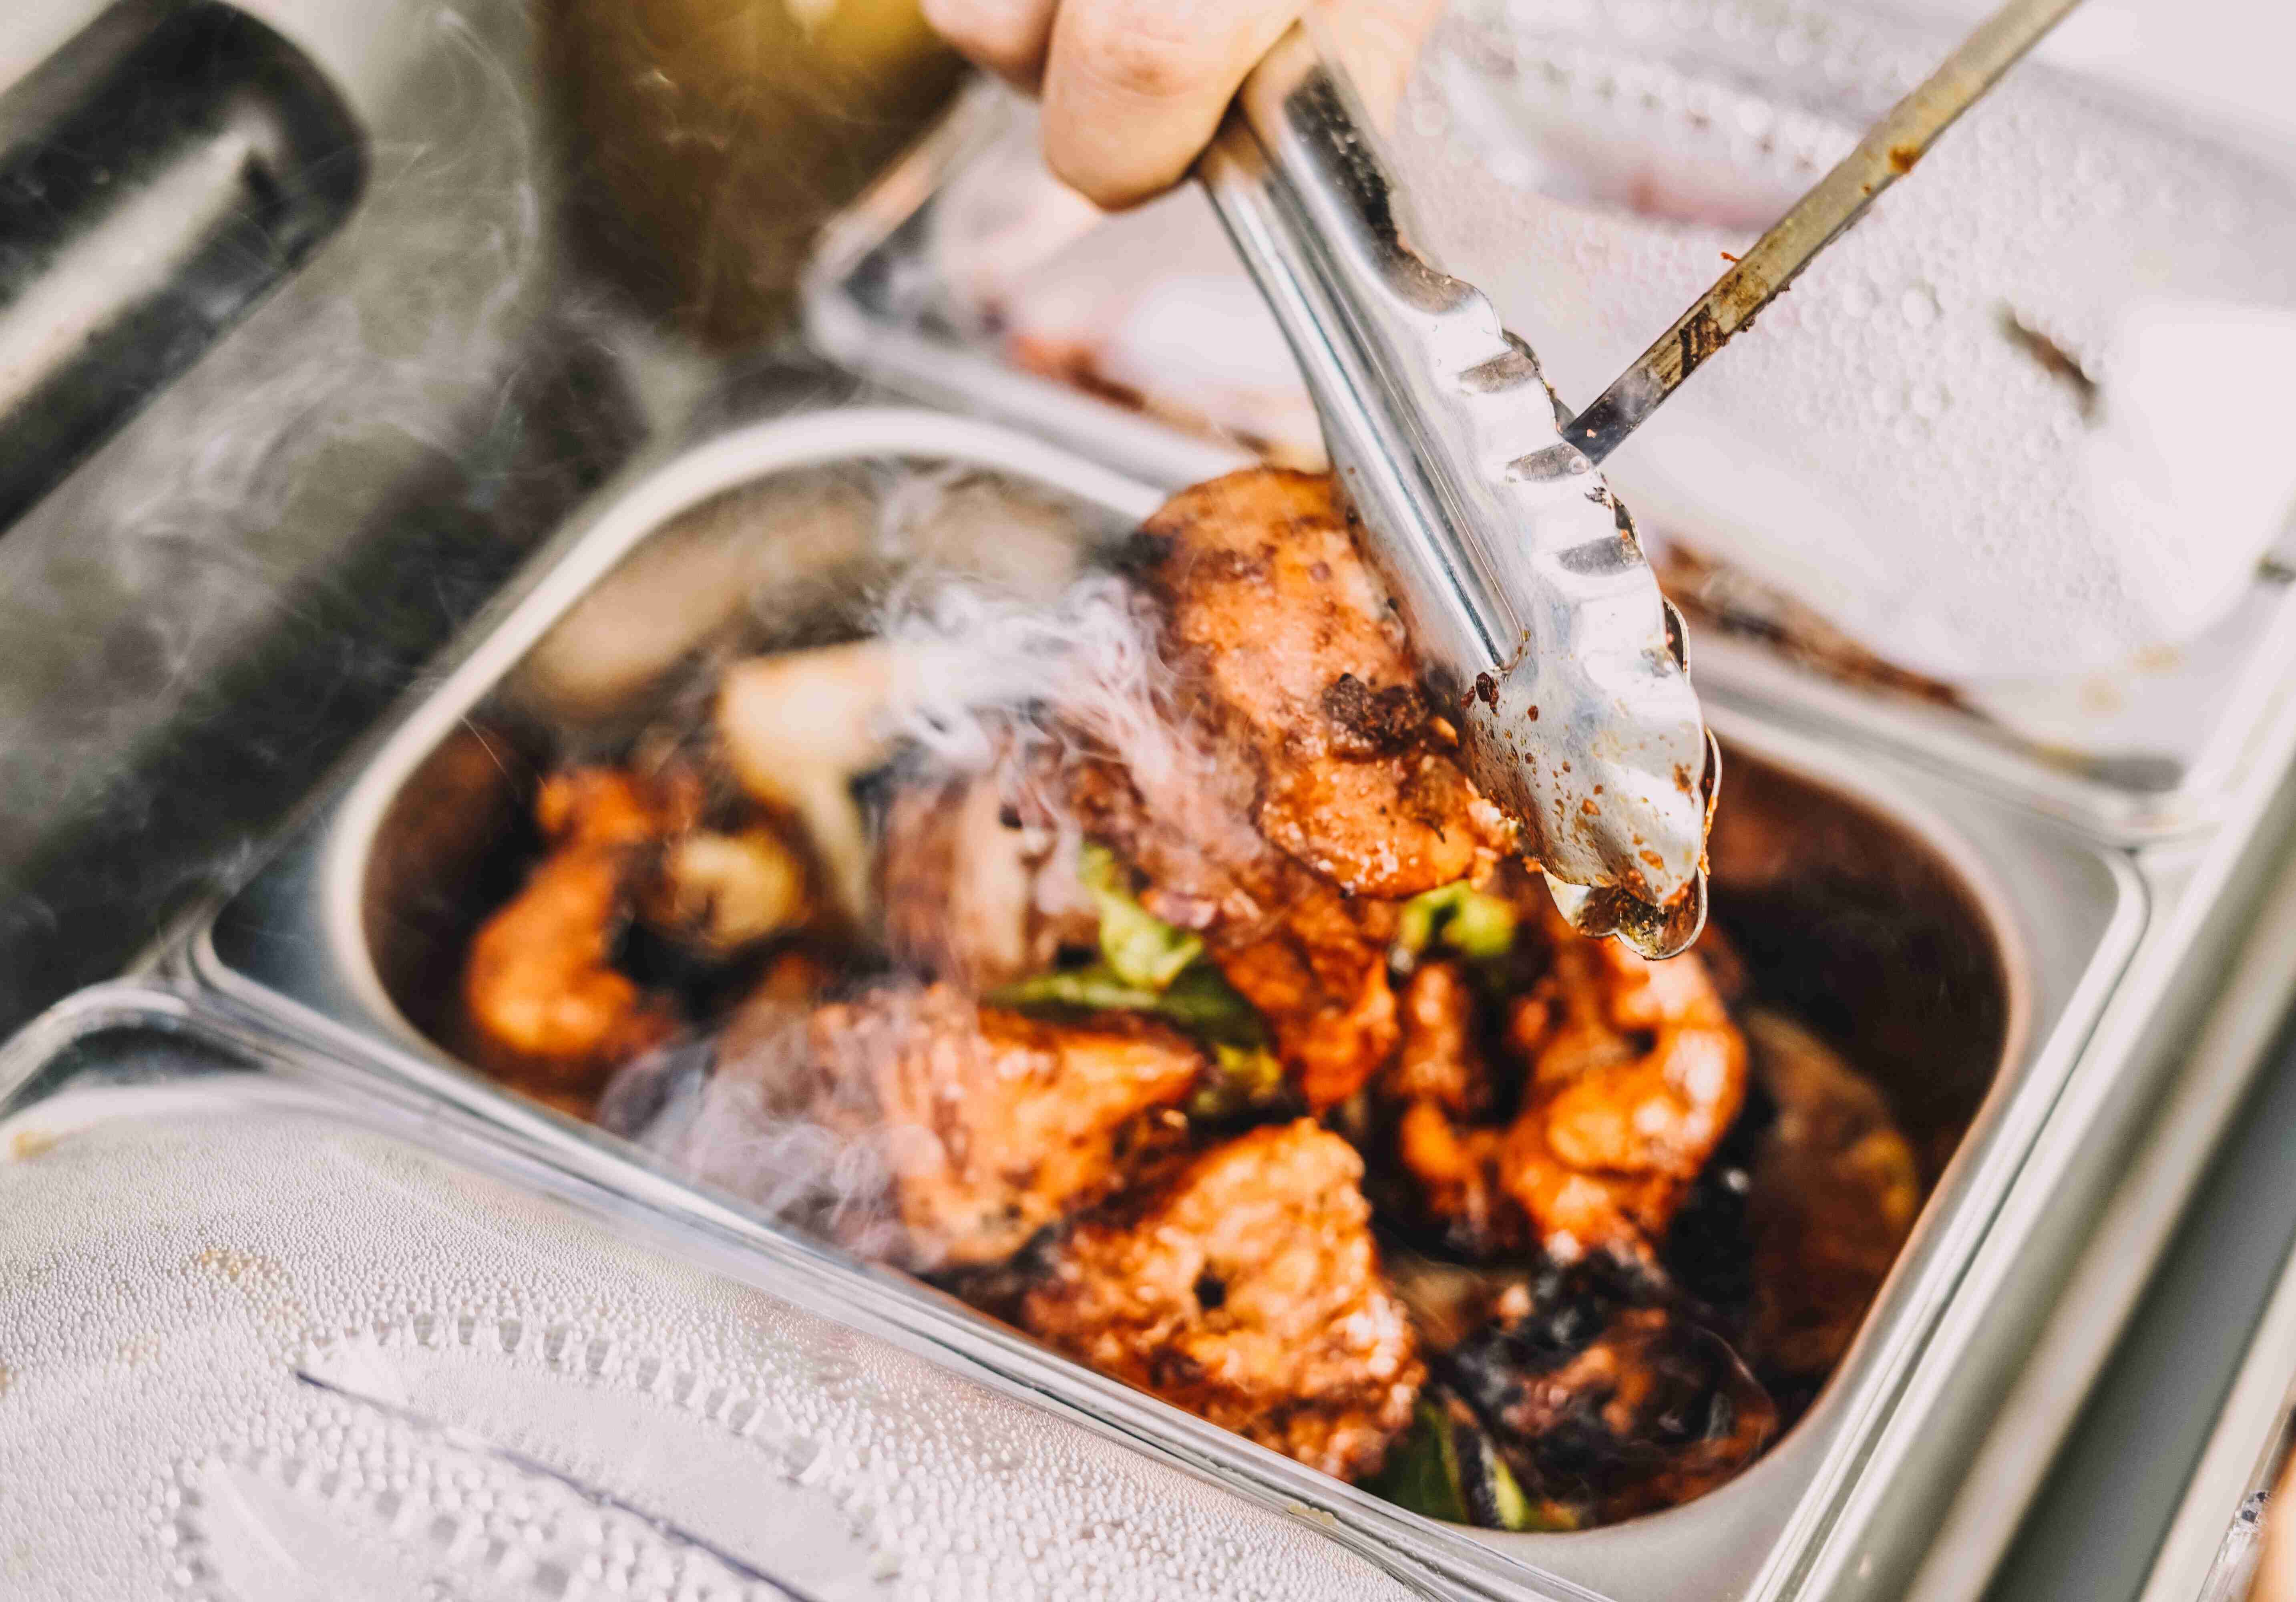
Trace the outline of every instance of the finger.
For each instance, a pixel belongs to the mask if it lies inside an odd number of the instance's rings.
[[[1343,66],[1376,127],[1386,128],[1401,97],[1427,34],[1443,10],[1444,0],[1320,0],[1309,13],[1317,46]]]
[[[1123,207],[1158,193],[1180,178],[1210,138],[1242,79],[1296,16],[1303,0],[1064,0],[1055,17],[1045,83],[1043,130],[1047,160],[1061,177],[1104,207]]]
[[[1043,74],[1053,29],[1056,0],[922,0],[922,10],[927,22],[957,50],[976,63],[1025,89],[1035,90]]]

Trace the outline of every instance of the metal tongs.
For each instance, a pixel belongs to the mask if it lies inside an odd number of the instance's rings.
[[[1694,941],[1706,919],[1705,849],[1721,768],[1689,678],[1684,620],[1660,594],[1624,509],[1595,468],[1695,368],[1742,328],[2079,0],[2013,0],[1882,120],[1591,407],[1574,418],[1547,387],[1530,348],[1505,329],[1482,292],[1431,267],[1413,251],[1403,200],[1346,79],[1296,24],[1254,70],[1196,171],[1287,337],[1320,415],[1338,481],[1367,530],[1366,548],[1403,611],[1433,688],[1452,702],[1472,775],[1522,826],[1559,908],[1582,932],[1617,935],[1649,957],[1673,956]]]

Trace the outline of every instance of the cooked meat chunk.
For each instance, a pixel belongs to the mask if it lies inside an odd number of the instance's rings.
[[[881,1150],[906,1263],[922,1269],[988,1263],[1013,1255],[1042,1228],[1115,1191],[1154,1130],[1142,1120],[1184,1099],[1204,1065],[1200,1049],[1177,1033],[1114,1015],[1093,1026],[1055,1024],[975,1004],[948,985],[936,985],[921,991],[892,987],[814,1011],[807,1031],[806,1072],[809,1112],[826,1126]]]
[[[1594,1249],[1637,1250],[1663,1229],[1693,1179],[1743,1103],[1746,1064],[1745,1046],[1693,955],[1652,964],[1617,942],[1579,937],[1550,911],[1547,926],[1555,949],[1554,967],[1546,982],[1546,1031],[1519,1026],[1516,1037],[1531,1049],[1526,1101],[1501,1154],[1501,1183],[1529,1215],[1535,1232],[1553,1254],[1566,1257]]]
[[[1775,1432],[1778,1414],[1770,1398],[1727,1346],[1654,1284],[1589,1264],[1513,1285],[1496,1298],[1496,1315],[1457,1345],[1431,1356],[1437,1372],[1486,1421],[1530,1495],[1578,1509],[1589,1522],[1610,1522],[1693,1499],[1733,1475],[1761,1450]]]
[[[1382,1085],[1402,1105],[1396,1131],[1398,1159],[1421,1186],[1421,1205],[1460,1248],[1488,1253],[1519,1250],[1529,1238],[1564,1261],[1591,1251],[1645,1254],[1743,1103],[1746,1047],[1694,954],[1653,965],[1617,943],[1581,937],[1548,908],[1538,915],[1551,964],[1545,976],[1513,1003],[1505,1039],[1523,1073],[1520,1110],[1505,1130],[1473,1123],[1423,1071],[1409,1076],[1400,1062]],[[1417,998],[1422,1010],[1434,1010],[1442,993],[1432,990]],[[1423,1040],[1447,1038],[1418,1025]]]
[[[1190,711],[1218,754],[1259,777],[1251,819],[1269,843],[1350,894],[1399,900],[1482,872],[1512,843],[1500,813],[1477,793],[1452,756],[1456,735],[1425,706],[1403,629],[1361,556],[1327,477],[1264,469],[1234,473],[1181,493],[1145,523],[1136,546],[1140,579],[1164,605],[1166,652],[1195,694]]]
[[[881,894],[889,952],[902,967],[980,993],[1048,969],[1063,947],[1089,947],[1095,939],[1098,913],[1078,880],[1077,846],[1032,804],[1029,788],[1001,764],[984,773],[904,784],[887,806],[879,855]]]
[[[463,1001],[475,1050],[485,1066],[539,1096],[576,1110],[586,1107],[613,1068],[668,1039],[676,1025],[671,1008],[611,965],[617,937],[628,918],[636,885],[661,835],[680,823],[678,798],[663,796],[632,775],[609,768],[581,768],[554,775],[536,799],[536,818],[551,849],[518,895],[488,919],[472,942],[463,978]]]
[[[1200,760],[1082,762],[1071,777],[1072,802],[1086,830],[1144,874],[1151,911],[1204,935],[1208,950],[1236,989],[1263,1012],[1311,1107],[1331,1106],[1352,1095],[1394,1048],[1399,1035],[1385,969],[1398,900],[1486,872],[1512,844],[1512,830],[1453,760],[1456,732],[1423,703],[1406,645],[1322,477],[1258,469],[1183,492],[1146,524],[1135,545],[1138,579],[1160,607],[1163,653],[1179,678],[1182,722]]]
[[[1757,1011],[1746,1019],[1758,1077],[1777,1110],[1758,1148],[1747,1207],[1754,1242],[1755,1301],[1751,1345],[1762,1364],[1788,1373],[1815,1376],[1827,1373],[1849,1345],[1912,1228],[1923,1195],[1915,1158],[1877,1089],[1808,1031],[1776,1014]]]
[[[1428,1101],[1455,1116],[1472,1117],[1482,1112],[1492,1098],[1488,1070],[1475,1036],[1476,998],[1462,965],[1447,960],[1420,963],[1406,982],[1400,1005],[1401,1040],[1398,1054],[1383,1079],[1388,1093],[1405,1102]]]
[[[1206,937],[1207,949],[1229,982],[1270,1023],[1280,1058],[1296,1079],[1310,1109],[1321,1111],[1353,1096],[1393,1051],[1400,1036],[1386,959],[1396,918],[1394,903],[1348,899],[1302,875],[1285,887],[1289,899],[1281,919],[1248,940],[1235,927],[1217,928]]]
[[[1192,1160],[1174,1178],[1076,1225],[1057,1248],[1048,1276],[1024,1297],[1023,1327],[1095,1368],[1327,1473],[1350,1480],[1376,1470],[1393,1438],[1407,1425],[1423,1371],[1404,1310],[1382,1282],[1355,1149],[1311,1121],[1260,1129]]]

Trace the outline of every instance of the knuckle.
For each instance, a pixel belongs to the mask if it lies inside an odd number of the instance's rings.
[[[1152,0],[1117,0],[1094,8],[1079,20],[1073,64],[1100,84],[1126,95],[1147,101],[1179,100],[1201,90],[1218,64],[1207,48],[1206,30],[1196,24],[1192,5],[1153,4]]]

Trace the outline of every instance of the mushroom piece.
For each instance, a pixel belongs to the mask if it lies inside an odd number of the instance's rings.
[[[808,909],[805,863],[774,828],[759,825],[730,834],[695,830],[668,842],[641,902],[641,912],[649,926],[711,957],[726,957],[804,921]]]
[[[868,902],[869,849],[864,820],[852,792],[853,780],[887,759],[882,713],[894,687],[895,656],[883,641],[863,642],[758,658],[735,664],[722,678],[716,710],[717,725],[728,765],[746,793],[759,802],[801,820],[840,910],[857,924],[865,919]]]

